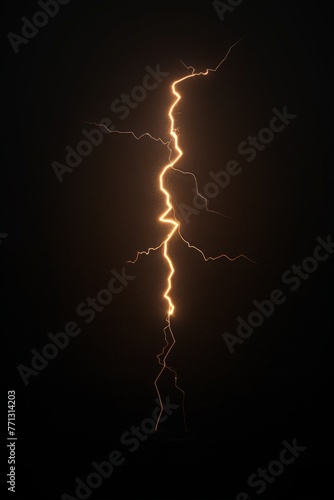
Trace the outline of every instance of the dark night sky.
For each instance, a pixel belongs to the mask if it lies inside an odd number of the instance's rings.
[[[163,346],[166,306],[161,297],[167,269],[159,251],[125,268],[134,278],[89,324],[75,312],[78,305],[107,286],[113,270],[119,271],[140,250],[159,245],[165,233],[157,220],[163,209],[156,178],[168,159],[168,150],[153,141],[111,134],[59,182],[51,165],[55,161],[65,163],[66,146],[75,147],[94,126],[84,123],[109,118],[117,129],[169,139],[167,110],[171,103],[170,84],[188,73],[180,60],[200,70],[216,66],[232,44],[244,37],[215,74],[189,80],[179,87],[183,97],[176,116],[184,155],[178,167],[195,172],[201,190],[211,180],[209,173],[222,171],[230,160],[238,161],[243,171],[209,203],[210,208],[229,217],[201,212],[182,225],[183,235],[209,255],[244,253],[257,264],[245,260],[205,262],[176,237],[171,249],[176,268],[172,295],[177,308],[172,327],[178,342],[168,360],[178,373],[178,381],[186,393],[186,415],[190,433],[179,432],[180,415],[161,432],[149,437],[134,454],[125,451],[126,462],[91,495],[91,499],[174,500],[235,500],[239,492],[246,492],[251,500],[259,497],[246,483],[250,474],[279,456],[283,440],[294,440],[308,449],[261,494],[262,499],[321,500],[331,480],[328,464],[330,369],[333,356],[328,344],[333,328],[333,255],[294,290],[281,280],[284,273],[313,255],[318,239],[333,233],[332,107],[330,2],[292,5],[289,1],[245,0],[221,21],[210,1],[154,3],[72,0],[15,54],[6,33],[21,34],[23,15],[30,20],[39,9],[37,2],[4,2],[3,28],[2,131],[4,157],[1,170],[1,205],[0,244],[3,357],[7,382],[3,392],[17,390],[17,500],[60,499],[65,492],[75,497],[75,477],[87,478],[93,461],[103,461],[113,449],[121,449],[120,435],[152,414],[156,396],[153,384],[159,367],[155,356]],[[82,332],[25,386],[16,368],[20,364],[30,366],[32,349],[42,350],[50,333],[61,332],[69,321],[76,321]],[[222,336],[227,331],[235,335],[238,316],[246,320],[255,307],[252,302],[268,299],[273,289],[282,289],[287,300],[231,354]],[[274,109],[283,110],[298,116],[249,162],[238,150],[239,144],[269,125]],[[141,85],[147,69],[158,67],[168,74],[125,119],[110,109],[112,102]],[[166,179],[175,204],[192,204],[194,185],[191,178],[175,172]],[[172,382],[167,377],[163,391],[175,398]]]

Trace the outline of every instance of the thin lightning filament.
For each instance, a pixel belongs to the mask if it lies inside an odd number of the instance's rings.
[[[182,408],[185,427],[187,430],[184,408],[185,392],[178,386],[176,370],[167,365],[167,359],[176,342],[171,325],[171,318],[175,312],[175,305],[172,298],[173,278],[175,271],[172,258],[169,251],[169,244],[177,234],[183,242],[190,248],[199,252],[205,261],[214,260],[225,258],[230,261],[234,261],[240,258],[244,258],[252,262],[246,255],[242,254],[232,258],[225,254],[214,256],[206,256],[202,250],[191,244],[182,236],[180,223],[176,217],[171,195],[165,184],[166,174],[171,170],[187,175],[192,176],[195,183],[196,193],[205,201],[205,207],[208,212],[219,213],[208,209],[208,201],[199,191],[196,176],[192,173],[176,168],[177,164],[184,154],[179,144],[178,130],[175,126],[175,109],[182,97],[177,88],[181,83],[191,78],[207,75],[212,72],[216,72],[228,57],[231,51],[241,40],[239,40],[229,48],[225,56],[214,69],[207,69],[202,72],[196,72],[194,67],[188,66],[181,62],[191,73],[173,82],[170,88],[173,97],[173,101],[168,111],[170,141],[164,141],[160,138],[156,138],[147,132],[138,136],[133,132],[129,131],[125,132],[114,130],[110,130],[103,124],[93,123],[107,129],[111,133],[132,135],[137,141],[146,137],[160,143],[169,150],[169,163],[162,168],[158,178],[158,187],[164,198],[165,208],[158,220],[168,228],[167,235],[159,245],[143,251],[138,251],[134,260],[129,260],[128,263],[135,264],[141,255],[148,255],[153,251],[162,250],[163,257],[166,262],[168,269],[163,297],[166,303],[166,325],[163,331],[164,333],[165,344],[161,352],[157,356],[158,361],[161,368],[154,382],[160,405],[160,412],[157,419],[155,428],[157,431],[163,410],[163,404],[158,385],[159,380],[165,369],[174,375],[174,387],[182,393]]]

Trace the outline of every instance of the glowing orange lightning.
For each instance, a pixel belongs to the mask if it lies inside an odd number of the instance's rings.
[[[188,79],[200,76],[205,76],[212,72],[216,72],[228,56],[233,47],[241,41],[241,39],[231,46],[224,57],[216,67],[212,69],[208,69],[203,72],[196,72],[192,66],[187,66],[182,63],[191,73],[173,82],[171,86],[172,93],[175,98],[169,110],[168,115],[170,123],[169,133],[171,140],[166,142],[147,133],[137,136],[132,132],[125,132],[107,129],[110,133],[131,134],[135,139],[139,140],[146,137],[160,142],[169,149],[169,163],[162,170],[159,176],[159,188],[165,198],[166,209],[159,218],[160,222],[168,225],[170,229],[165,239],[156,247],[152,247],[145,251],[139,251],[133,261],[128,261],[128,263],[136,263],[140,255],[148,255],[153,251],[163,248],[163,256],[167,263],[169,270],[166,286],[163,296],[167,303],[167,310],[166,325],[164,329],[165,345],[161,353],[157,355],[158,361],[161,366],[161,369],[154,382],[160,404],[160,413],[157,419],[155,430],[157,430],[163,410],[163,405],[161,396],[158,385],[158,382],[162,374],[166,369],[174,374],[174,384],[175,388],[182,392],[182,405],[185,428],[187,428],[185,419],[184,408],[184,401],[185,393],[177,384],[177,372],[165,363],[176,341],[171,326],[171,317],[175,311],[175,306],[171,297],[170,293],[172,289],[172,278],[175,272],[172,260],[168,250],[170,241],[177,231],[182,240],[186,243],[188,247],[197,250],[202,256],[205,261],[212,260],[216,260],[224,257],[231,261],[233,261],[242,257],[252,262],[248,257],[242,254],[234,258],[231,258],[224,254],[213,257],[208,257],[197,247],[190,244],[181,234],[180,222],[176,218],[174,208],[171,201],[171,196],[164,183],[166,173],[172,169],[183,174],[191,175],[195,182],[197,195],[201,197],[205,203],[206,210],[210,212],[219,213],[208,209],[207,200],[204,196],[199,193],[196,176],[192,173],[175,168],[175,166],[182,156],[183,152],[179,145],[177,130],[175,126],[174,110],[181,99],[181,95],[177,90],[178,85]],[[175,158],[171,160],[172,154],[176,154]],[[105,125],[99,124],[95,124],[105,127]]]
[[[174,313],[175,309],[170,293],[172,289],[172,280],[175,270],[170,256],[168,252],[168,244],[177,230],[182,240],[187,244],[189,248],[193,248],[200,252],[202,256],[205,260],[213,260],[224,257],[234,261],[224,254],[214,257],[206,257],[200,249],[192,245],[182,237],[180,226],[180,222],[176,220],[174,208],[171,202],[171,196],[164,184],[165,175],[171,168],[182,173],[193,174],[179,170],[174,167],[183,155],[183,152],[179,145],[178,136],[175,127],[174,110],[181,99],[181,95],[177,90],[177,86],[182,82],[188,79],[198,76],[206,76],[211,72],[215,72],[226,59],[233,48],[240,40],[230,47],[226,55],[214,69],[208,69],[203,72],[196,72],[193,67],[185,67],[192,70],[191,74],[173,82],[171,86],[172,93],[175,97],[174,101],[169,110],[168,114],[170,122],[170,131],[171,141],[177,154],[174,160],[165,166],[159,176],[159,185],[160,191],[165,195],[166,211],[160,216],[159,221],[170,225],[171,229],[163,243],[163,255],[168,264],[170,270],[167,279],[167,287],[163,295],[168,304],[167,319],[167,325],[164,330],[166,344],[162,352],[158,356],[158,360],[162,367],[154,383],[159,397],[160,405],[160,413],[156,425],[157,430],[163,410],[163,405],[158,385],[158,381],[163,372],[166,368],[173,372],[175,376],[175,387],[179,389],[183,394],[183,403],[184,401],[184,391],[177,386],[177,374],[171,367],[166,366],[166,360],[176,341],[171,326],[171,317]],[[171,338],[171,344],[167,339],[167,331],[169,331]],[[194,175],[197,193],[198,187],[197,181]],[[203,196],[198,193],[205,200],[207,209],[207,201]],[[172,211],[173,217],[169,217]],[[184,404],[183,406],[183,417],[184,415]],[[241,255],[236,258],[241,257],[245,255]]]

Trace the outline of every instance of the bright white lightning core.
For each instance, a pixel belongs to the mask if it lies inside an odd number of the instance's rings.
[[[212,260],[217,260],[223,258],[233,261],[240,258],[244,258],[252,262],[246,255],[242,254],[232,258],[225,254],[214,256],[206,256],[202,250],[195,246],[190,244],[182,235],[180,222],[176,218],[174,206],[171,200],[171,195],[165,184],[165,177],[168,171],[173,170],[185,175],[189,175],[193,178],[196,188],[196,193],[204,201],[206,210],[209,212],[219,213],[208,209],[208,201],[199,191],[196,176],[191,172],[181,170],[175,167],[183,155],[183,152],[179,144],[178,130],[175,126],[174,111],[182,97],[178,89],[179,85],[183,82],[191,78],[205,76],[212,72],[216,72],[226,59],[231,51],[241,40],[240,40],[229,48],[225,56],[214,69],[208,69],[203,72],[196,72],[194,67],[183,64],[191,73],[173,82],[170,87],[173,99],[172,103],[168,111],[168,116],[170,125],[169,130],[170,140],[164,141],[160,138],[156,138],[147,132],[137,136],[134,132],[128,131],[107,130],[111,133],[124,134],[129,134],[137,140],[147,137],[155,141],[160,143],[169,150],[169,160],[168,164],[164,166],[159,175],[158,180],[158,187],[163,196],[165,208],[158,220],[168,228],[168,233],[161,243],[156,247],[151,247],[143,251],[138,251],[134,260],[127,262],[134,265],[142,254],[148,255],[153,251],[162,250],[163,257],[167,264],[169,271],[167,275],[165,288],[163,295],[167,307],[166,314],[166,325],[163,330],[164,334],[165,344],[161,352],[157,356],[158,361],[161,368],[154,382],[160,404],[160,412],[156,424],[156,431],[158,428],[161,416],[163,412],[163,405],[158,383],[161,376],[165,370],[171,372],[174,378],[174,387],[182,393],[182,407],[185,429],[187,429],[185,417],[184,404],[185,392],[178,386],[176,370],[167,365],[167,359],[176,342],[171,325],[171,318],[175,312],[175,305],[171,295],[173,284],[172,278],[175,272],[172,258],[169,252],[169,244],[175,236],[179,236],[182,241],[189,247],[199,252],[205,261]],[[104,124],[94,124],[107,128]]]

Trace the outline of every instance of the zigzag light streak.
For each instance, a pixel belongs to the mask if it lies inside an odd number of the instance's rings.
[[[176,232],[181,239],[189,248],[194,249],[199,252],[205,261],[214,260],[225,258],[230,261],[234,261],[240,258],[244,258],[252,262],[248,257],[243,254],[231,259],[227,254],[207,257],[202,250],[191,244],[182,236],[181,231],[180,222],[176,219],[174,207],[171,200],[171,196],[165,185],[165,176],[168,171],[173,170],[183,174],[192,176],[195,183],[197,195],[204,199],[206,211],[221,214],[212,210],[209,210],[207,205],[208,201],[203,195],[199,193],[197,180],[195,175],[191,172],[184,171],[177,168],[175,166],[183,155],[183,152],[179,144],[178,130],[175,126],[174,110],[181,99],[181,95],[177,89],[178,85],[191,78],[208,75],[211,72],[216,72],[228,57],[231,51],[242,39],[240,39],[229,48],[225,56],[216,67],[212,69],[208,69],[203,72],[196,72],[194,67],[183,64],[191,73],[173,82],[171,88],[174,99],[168,113],[170,125],[169,131],[170,141],[164,141],[160,138],[156,138],[146,132],[138,136],[132,131],[125,132],[108,129],[105,125],[96,123],[93,124],[104,127],[111,133],[126,134],[130,134],[137,140],[147,137],[157,142],[160,142],[169,149],[169,162],[161,171],[159,177],[159,188],[164,197],[166,209],[158,219],[161,223],[166,224],[170,229],[164,240],[156,247],[151,247],[143,251],[138,251],[134,260],[127,261],[128,263],[135,264],[141,255],[149,255],[151,252],[163,248],[163,256],[168,266],[169,272],[166,279],[166,286],[163,296],[167,304],[167,308],[166,325],[164,331],[165,344],[161,353],[156,356],[161,368],[154,382],[160,404],[160,411],[155,428],[157,431],[163,410],[163,405],[161,396],[158,385],[158,381],[165,370],[169,370],[174,376],[174,387],[182,393],[182,406],[185,429],[187,429],[184,408],[184,401],[185,393],[177,384],[177,374],[175,370],[166,364],[167,359],[176,342],[171,326],[171,318],[175,311],[175,306],[171,297],[172,285],[172,279],[175,272],[172,259],[169,253],[169,244]],[[171,158],[175,155],[174,159]]]

